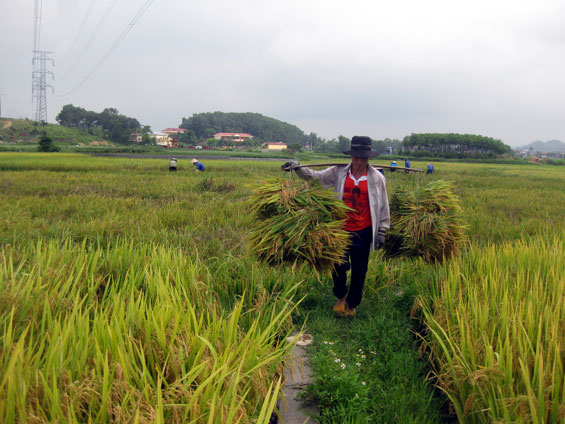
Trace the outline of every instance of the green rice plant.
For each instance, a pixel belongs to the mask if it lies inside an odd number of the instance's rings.
[[[221,294],[214,289],[223,286],[223,281],[214,282],[221,274],[213,276],[198,259],[190,259],[176,249],[119,241],[114,246],[92,247],[86,241],[79,245],[67,240],[39,241],[32,245],[0,248],[0,393],[0,422],[130,422],[134,416],[138,422],[213,422],[266,423],[274,409],[281,385],[282,362],[293,346],[283,342],[290,333],[288,323],[295,304],[293,297],[296,287],[283,287],[266,302],[249,302],[247,298],[264,299],[266,292],[256,282],[226,309],[217,300]]]
[[[250,236],[251,248],[261,260],[271,265],[308,263],[318,272],[327,272],[333,269],[334,264],[341,262],[349,242],[349,235],[342,227],[349,208],[340,200],[335,198],[335,193],[304,181],[271,180],[255,188],[247,203],[257,218]]]
[[[398,253],[410,256],[420,256],[427,262],[441,261],[452,256],[457,256],[465,240],[465,231],[467,227],[462,217],[462,210],[458,196],[454,194],[452,185],[444,180],[436,180],[414,190],[398,189],[394,192],[390,202],[391,226],[388,236],[389,239],[385,247],[390,254]]]
[[[426,341],[434,364],[437,384],[449,398],[460,422],[473,423],[511,422],[560,423],[565,420],[565,375],[564,371],[565,319],[565,233],[561,230],[554,234],[497,246],[492,245],[482,249],[473,247],[460,259],[448,263],[440,271],[441,280],[432,294],[420,297],[427,331]]]
[[[210,191],[211,192],[229,192],[235,190],[235,184],[226,180],[221,181],[214,178],[209,177],[205,177],[197,183],[197,189],[202,192]]]

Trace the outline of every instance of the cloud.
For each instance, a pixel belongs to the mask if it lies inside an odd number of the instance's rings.
[[[175,125],[192,113],[212,111],[251,111],[282,119],[329,138],[362,132],[377,138],[400,138],[412,132],[471,132],[500,138],[507,144],[526,144],[535,139],[565,138],[560,120],[565,108],[564,83],[559,71],[564,67],[565,28],[561,24],[565,4],[556,0],[478,0],[471,2],[401,0],[393,2],[318,0],[257,0],[190,2],[164,0],[156,1],[102,66],[68,98],[49,97],[50,120],[66,102],[97,111],[112,106],[158,129]],[[4,56],[15,66],[0,69],[0,93],[9,85],[11,94],[4,99],[11,109],[26,114],[29,109],[31,60],[32,6],[20,2],[10,4],[10,18],[0,17],[0,44]],[[56,62],[55,73],[59,79],[95,28],[109,2],[97,2],[75,46],[63,63],[60,56],[68,49],[86,13],[87,3],[53,0],[46,4],[42,24],[42,49],[53,49]],[[124,0],[117,2],[108,19],[75,69],[55,86],[59,95],[75,87],[94,67],[141,7],[145,0]]]

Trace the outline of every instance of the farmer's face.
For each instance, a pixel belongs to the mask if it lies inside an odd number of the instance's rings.
[[[366,169],[369,162],[369,158],[365,158],[353,156],[352,159],[352,165],[354,169],[360,169],[365,170]]]

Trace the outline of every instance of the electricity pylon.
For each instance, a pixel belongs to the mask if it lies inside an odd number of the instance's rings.
[[[47,62],[50,61],[54,67],[54,61],[47,56],[53,52],[41,51],[34,51],[33,65],[32,80],[32,94],[35,104],[35,121],[42,121],[47,122],[47,93],[46,95],[47,88],[51,88],[53,91],[53,86],[47,83],[47,75],[50,74],[52,78],[54,76],[53,72],[47,70]]]

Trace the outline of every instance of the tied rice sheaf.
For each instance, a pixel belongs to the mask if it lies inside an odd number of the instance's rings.
[[[388,233],[385,249],[390,256],[399,255],[422,257],[428,263],[441,262],[445,259],[458,255],[462,246],[466,240],[466,233],[467,227],[462,216],[462,210],[458,196],[454,193],[452,184],[444,180],[436,180],[413,191],[398,188],[393,195],[390,202],[391,227]]]
[[[336,193],[321,187],[317,181],[269,180],[254,188],[248,202],[256,218],[255,225],[250,234],[251,248],[260,260],[270,265],[292,264],[293,267],[303,263],[310,264],[317,273],[324,273],[332,270],[335,264],[341,263],[349,243],[349,237],[343,226],[350,208],[341,200],[336,198]]]

